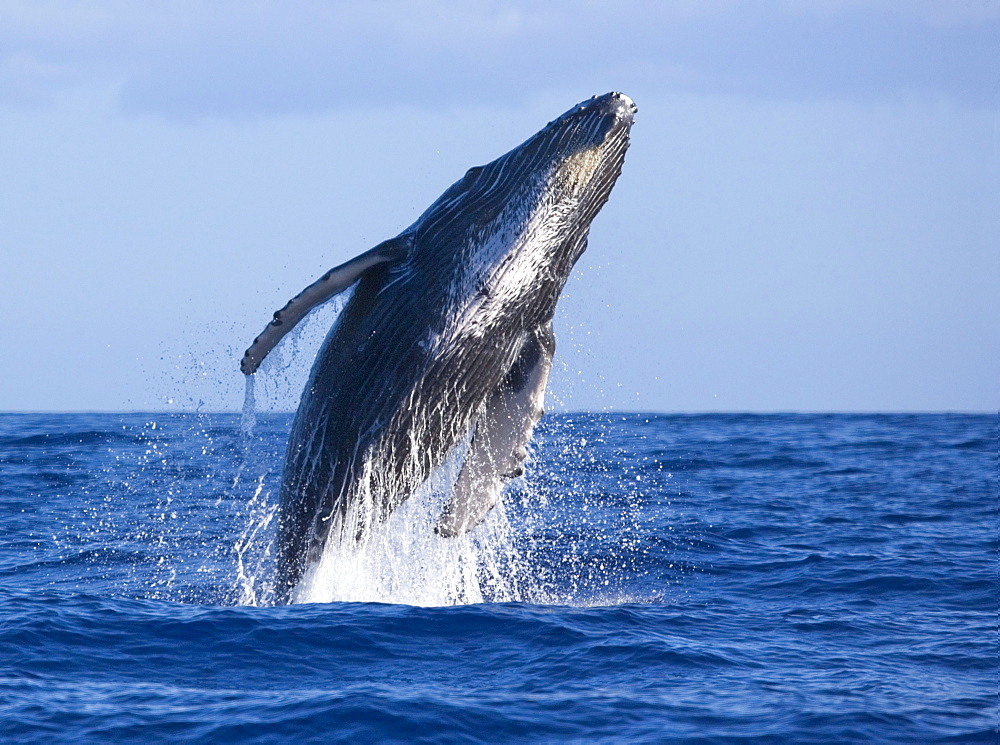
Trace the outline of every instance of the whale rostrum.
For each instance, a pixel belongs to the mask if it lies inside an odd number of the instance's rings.
[[[401,234],[330,270],[280,309],[242,357],[241,371],[251,375],[283,336],[315,307],[350,287],[355,288],[318,352],[293,422],[286,451],[278,516],[277,599],[286,602],[306,569],[318,560],[329,541],[359,541],[414,492],[455,448],[467,442],[459,476],[435,529],[443,537],[457,536],[477,526],[496,503],[506,481],[521,474],[532,432],[542,414],[545,389],[555,348],[551,322],[561,292],[576,261],[585,250],[591,222],[606,201],[622,169],[636,107],[624,93],[608,93],[576,105],[519,146],[485,166],[472,168]]]

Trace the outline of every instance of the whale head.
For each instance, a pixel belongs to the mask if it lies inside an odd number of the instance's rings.
[[[591,98],[570,109],[520,145],[486,165],[473,167],[444,193],[409,229],[416,245],[456,257],[451,307],[466,305],[478,294],[506,296],[508,307],[526,307],[526,292],[558,293],[585,245],[591,221],[607,200],[622,168],[637,107],[627,95],[615,92]]]
[[[579,201],[582,207],[596,202],[598,209],[606,200],[622,166],[637,106],[623,93],[614,92],[592,98],[573,107],[520,145],[488,164],[471,168],[428,209],[417,222],[430,226],[448,214],[476,215],[480,224],[487,224],[503,208],[542,199]]]
[[[525,192],[526,185],[534,183],[542,193],[549,189],[551,198],[582,198],[587,194],[603,203],[620,172],[637,106],[623,93],[609,93],[594,97],[573,107],[519,146],[487,165],[470,169],[460,184],[476,198],[481,198],[485,192],[512,199]]]

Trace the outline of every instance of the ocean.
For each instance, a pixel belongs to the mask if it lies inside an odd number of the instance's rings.
[[[233,414],[1,414],[0,422],[0,740],[7,742],[526,742],[801,743],[856,742],[998,742],[998,417],[960,414],[805,414],[773,415],[549,414],[538,428],[526,476],[510,484],[501,506],[468,537],[443,540],[429,530],[446,488],[447,474],[398,512],[369,551],[331,557],[297,605],[271,606],[274,518],[288,415],[259,415],[251,432]]]

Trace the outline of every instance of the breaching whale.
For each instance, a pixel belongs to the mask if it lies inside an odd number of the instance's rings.
[[[496,502],[505,482],[521,473],[529,440],[540,416],[555,345],[551,324],[559,296],[571,270],[585,249],[592,220],[605,203],[621,171],[636,107],[629,97],[615,91],[578,104],[516,148],[488,164],[472,168],[400,234],[328,272],[281,308],[245,353],[240,368],[249,376],[278,341],[313,308],[350,287],[355,288],[318,353],[294,419],[286,450],[279,507],[276,600],[286,602],[306,569],[319,559],[327,542],[361,540],[415,491],[458,445],[467,443],[459,475],[435,530],[444,537],[459,535],[478,525]]]

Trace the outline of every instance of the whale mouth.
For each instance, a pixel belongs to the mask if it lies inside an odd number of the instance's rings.
[[[620,92],[611,92],[606,94],[595,96],[575,106],[550,124],[558,124],[567,120],[596,115],[602,118],[607,118],[612,120],[617,124],[628,127],[633,125],[637,107],[633,100],[625,94]]]
[[[608,106],[612,113],[623,123],[629,125],[633,124],[635,115],[638,109],[633,100],[625,94],[620,92],[613,92],[599,98],[608,100],[604,105]]]

